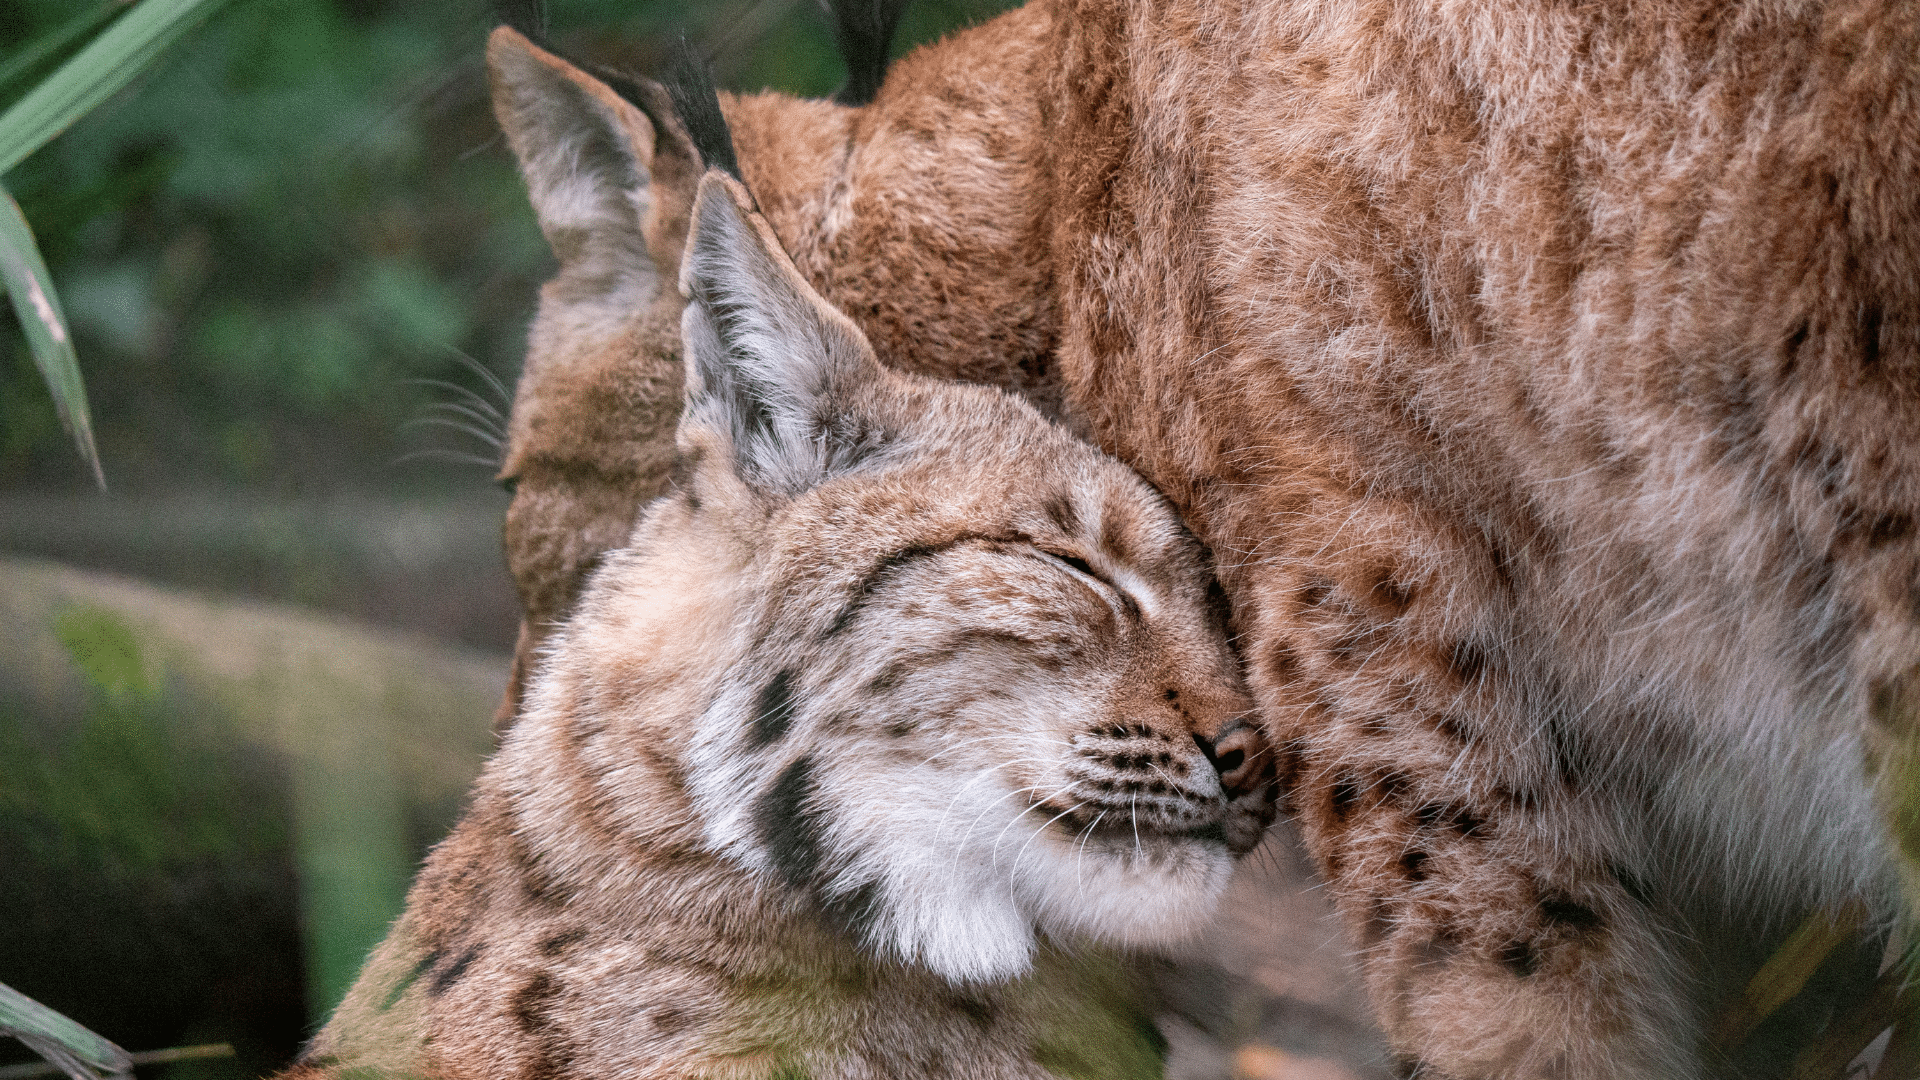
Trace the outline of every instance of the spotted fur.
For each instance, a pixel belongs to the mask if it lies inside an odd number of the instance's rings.
[[[757,95],[728,102],[744,173],[804,274],[866,330],[886,362],[1027,390],[1155,482],[1217,553],[1297,819],[1343,912],[1382,1023],[1418,1075],[1461,1079],[1713,1076],[1703,1021],[1742,984],[1739,946],[1819,904],[1863,900],[1885,924],[1901,904],[1880,769],[1920,717],[1920,182],[1920,15],[1890,0],[1653,0],[1625,5],[1405,0],[1038,0],[901,60],[865,109]]]
[[[739,186],[716,170],[701,184],[683,276],[688,399],[676,438],[682,477],[595,572],[532,682],[523,713],[479,782],[469,814],[428,860],[399,922],[304,1060],[309,1076],[372,1068],[433,1077],[1144,1077],[1159,1075],[1159,1043],[1107,949],[1157,946],[1202,926],[1233,864],[1272,820],[1271,770],[1210,590],[1209,561],[1159,496],[1135,475],[998,390],[945,384],[884,370],[857,328],[804,284]]]

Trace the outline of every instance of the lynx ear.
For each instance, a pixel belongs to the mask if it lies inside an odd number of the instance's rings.
[[[673,121],[664,91],[636,80],[618,80],[621,91],[537,46],[513,28],[502,26],[490,35],[487,56],[495,114],[520,165],[539,224],[561,265],[561,287],[571,308],[590,322],[613,326],[643,309],[660,289],[661,268],[673,274],[696,171],[691,168],[691,147]]]
[[[742,185],[715,169],[700,181],[680,284],[690,303],[682,315],[682,337],[687,366],[687,421],[704,424],[730,436],[735,472],[754,485],[792,496],[879,453],[886,440],[883,432],[856,407],[861,392],[883,376],[865,335],[845,316],[823,300],[799,274]]]

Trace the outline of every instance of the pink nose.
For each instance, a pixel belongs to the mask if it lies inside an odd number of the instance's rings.
[[[1240,724],[1225,733],[1217,740],[1211,740],[1196,732],[1191,737],[1219,776],[1222,787],[1230,798],[1248,793],[1260,782],[1267,749],[1265,741],[1254,727]]]

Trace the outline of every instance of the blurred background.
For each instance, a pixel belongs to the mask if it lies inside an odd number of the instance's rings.
[[[331,1006],[394,914],[421,853],[446,830],[483,755],[517,621],[498,543],[506,496],[495,488],[486,408],[506,411],[538,285],[554,268],[489,109],[481,48],[494,19],[485,0],[231,0],[131,85],[5,176],[43,250],[73,329],[109,491],[101,494],[64,433],[11,310],[0,313],[0,979],[132,1050],[230,1041],[238,1056],[142,1069],[175,1078],[260,1076],[284,1065]],[[723,87],[829,95],[843,77],[825,18],[813,0],[550,0],[549,35],[570,56],[657,73],[675,31],[712,50]],[[71,0],[0,2],[0,66],[92,4]],[[1011,5],[999,0],[914,0],[900,29],[899,52]],[[32,1055],[0,1039],[0,1072]]]

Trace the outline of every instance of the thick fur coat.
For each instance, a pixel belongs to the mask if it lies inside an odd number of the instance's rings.
[[[1702,1021],[1726,990],[1699,940],[1847,899],[1892,919],[1903,867],[1888,828],[1888,752],[1912,741],[1920,690],[1920,139],[1920,11],[1884,0],[1665,0],[1607,5],[1407,0],[1036,0],[1026,8],[911,55],[861,111],[761,95],[730,103],[744,169],[800,269],[867,331],[885,361],[1026,390],[1160,486],[1217,556],[1263,721],[1285,751],[1292,807],[1345,915],[1383,1023],[1414,1074],[1439,1077],[1693,1077],[1715,1070]]]

